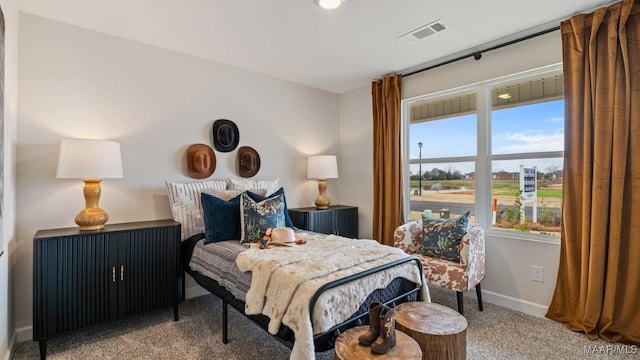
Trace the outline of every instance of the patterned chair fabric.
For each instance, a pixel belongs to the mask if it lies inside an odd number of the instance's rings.
[[[479,224],[469,223],[466,235],[462,238],[461,245],[458,250],[461,259],[460,263],[448,260],[422,255],[422,227],[420,221],[414,220],[397,227],[394,233],[394,246],[419,258],[424,268],[424,274],[427,281],[445,288],[461,292],[465,292],[472,289],[483,280],[485,273],[485,237],[484,230]]]

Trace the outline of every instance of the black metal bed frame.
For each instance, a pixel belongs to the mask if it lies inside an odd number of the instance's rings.
[[[309,310],[310,319],[313,324],[313,310],[319,297],[326,291],[344,284],[361,279],[365,277],[388,269],[409,262],[414,261],[420,273],[420,278],[423,278],[422,272],[423,270],[420,260],[418,258],[410,256],[370,269],[330,282],[320,287],[313,296],[310,301]],[[324,334],[337,332],[336,337],[341,332],[356,325],[363,323],[362,318],[366,317],[368,323],[368,305],[369,301],[365,301],[367,308],[366,312],[359,315],[353,315],[348,319],[324,332],[314,336],[314,343],[316,338]],[[385,305],[396,304],[396,302],[402,303],[402,299],[408,300],[411,294],[416,294],[417,301],[423,300],[420,291],[424,285],[421,279],[421,283],[412,289],[393,298],[384,302]]]
[[[387,305],[393,305],[408,301],[423,301],[421,290],[425,285],[423,281],[419,284],[414,283],[403,278],[396,278],[391,283],[401,289],[401,293],[390,299],[386,299],[381,289],[373,291],[357,311],[348,319],[324,332],[314,335],[314,345],[317,352],[325,351],[333,348],[335,340],[342,332],[355,326],[368,323],[368,305],[374,301],[379,301]],[[216,281],[190,269],[188,265],[195,240],[192,245],[186,244],[190,248],[183,252],[183,264],[182,293],[183,301],[185,295],[184,272],[189,273],[197,283],[213,294],[217,296],[223,301],[222,310],[222,339],[224,344],[228,344],[228,306],[230,305],[243,315],[257,324],[262,328],[266,330],[268,326],[269,318],[263,315],[248,315],[244,313],[244,302],[236,298],[225,288]],[[328,290],[365,277],[411,261],[415,262],[420,274],[420,278],[423,279],[422,266],[418,258],[409,256],[330,282],[320,287],[312,297],[309,306],[309,316],[313,322],[313,310],[320,296]],[[274,337],[280,342],[289,348],[293,346],[294,339],[292,330],[283,325]]]

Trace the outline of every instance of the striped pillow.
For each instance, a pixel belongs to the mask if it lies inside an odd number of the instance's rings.
[[[280,188],[279,182],[279,178],[271,180],[261,180],[243,179],[229,178],[229,189],[238,190],[247,190],[266,189],[266,196],[270,196]]]
[[[194,235],[206,232],[205,228],[201,204],[201,193],[203,189],[209,189],[226,190],[226,180],[211,180],[209,181],[204,181],[188,183],[178,183],[166,181],[166,185],[169,199],[169,203],[174,220],[181,223],[182,237],[183,241]]]

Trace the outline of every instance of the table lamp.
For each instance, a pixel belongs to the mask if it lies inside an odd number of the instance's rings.
[[[308,157],[307,177],[310,179],[318,179],[319,196],[315,200],[315,204],[318,209],[328,209],[330,204],[330,200],[326,193],[327,184],[326,183],[326,179],[333,178],[338,178],[337,160],[335,155],[316,155]]]
[[[96,230],[102,229],[109,218],[107,213],[98,206],[101,193],[100,181],[105,178],[123,178],[120,144],[112,141],[70,139],[61,141],[56,178],[63,178],[81,179],[84,183],[84,194],[86,206],[76,217],[75,221],[81,231]]]

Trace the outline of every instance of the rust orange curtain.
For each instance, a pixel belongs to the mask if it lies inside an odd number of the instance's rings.
[[[553,298],[546,317],[563,323],[572,330],[584,332],[589,339],[601,338],[613,342],[640,344],[640,16],[640,1],[625,0],[589,14],[577,15],[561,24],[565,86],[565,164],[564,168],[561,251],[558,278]]]
[[[393,246],[393,233],[396,227],[403,223],[402,155],[401,146],[401,120],[400,116],[401,94],[401,75],[396,74],[372,82],[372,90],[374,146],[374,191],[373,214],[373,237],[380,243]]]

